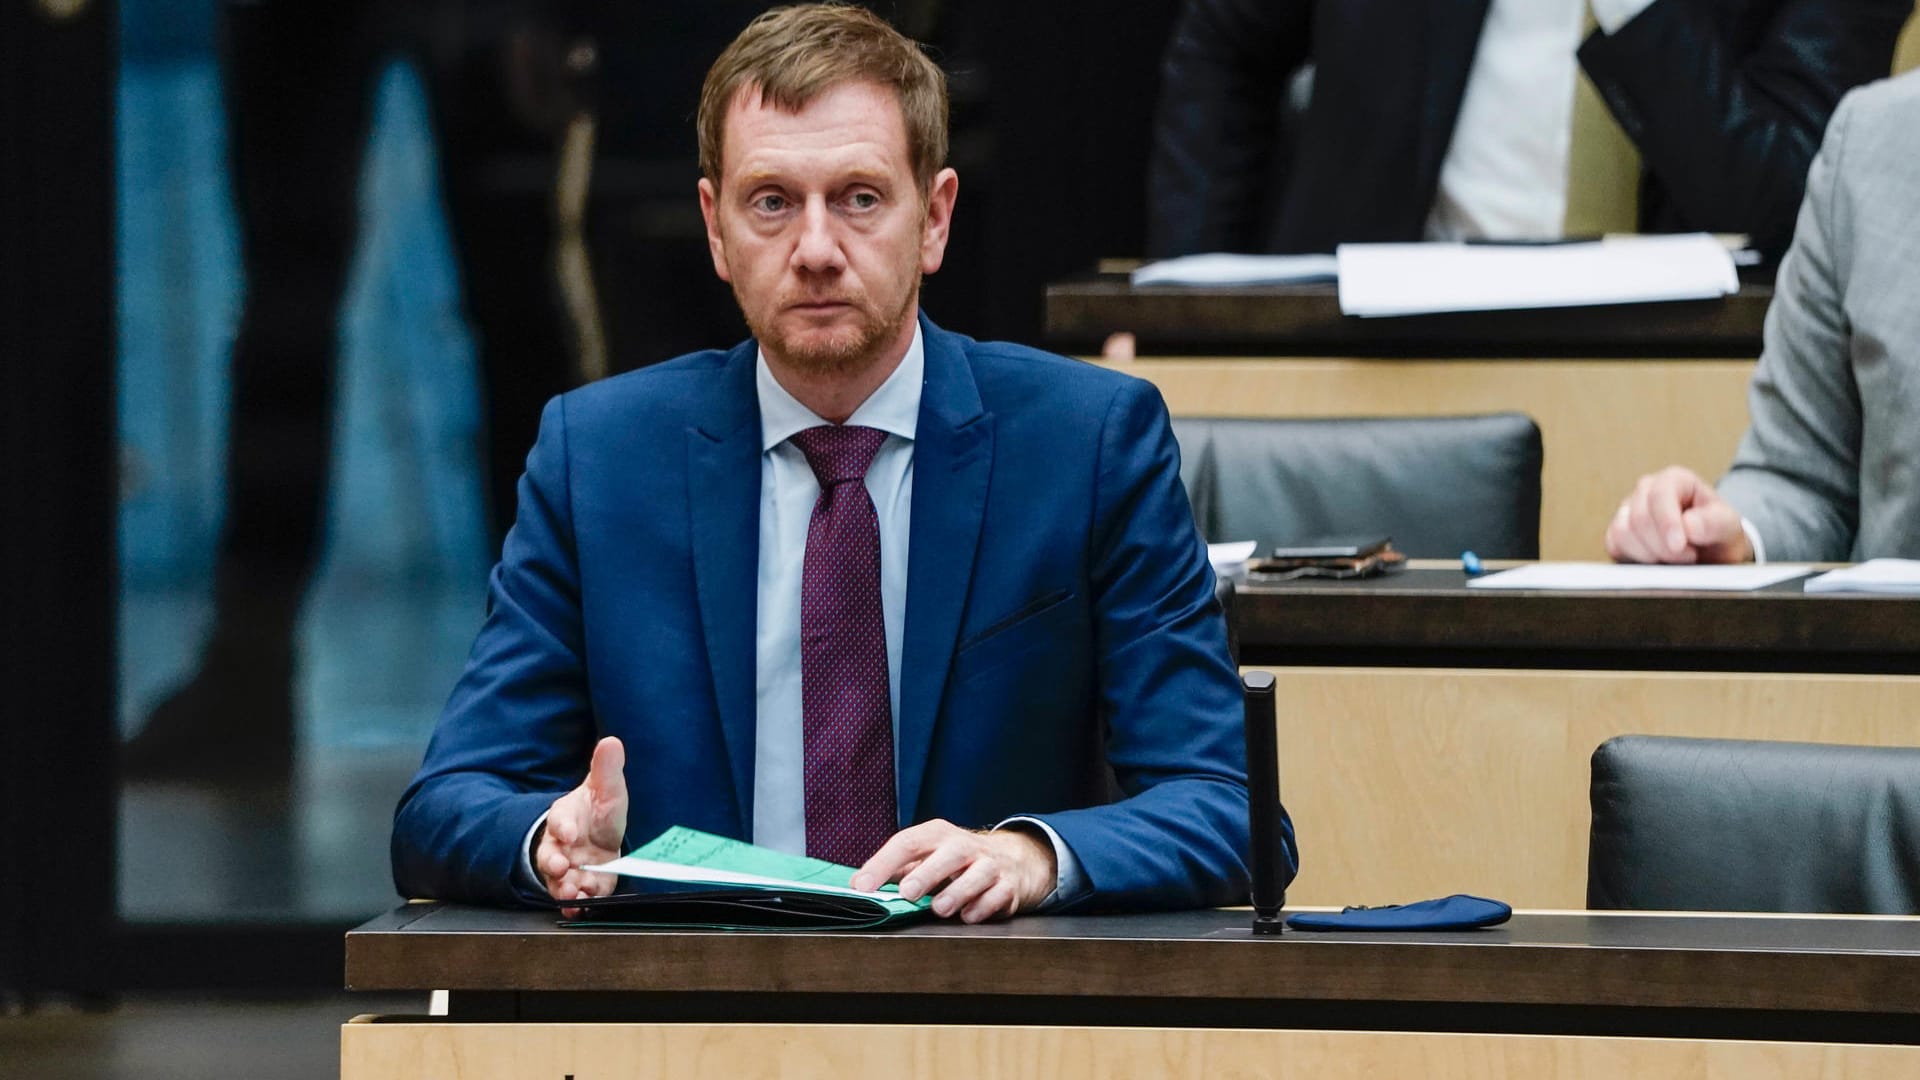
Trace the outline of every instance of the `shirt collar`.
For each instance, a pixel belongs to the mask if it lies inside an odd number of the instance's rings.
[[[916,320],[914,333],[908,349],[895,370],[849,417],[846,424],[875,428],[911,441],[915,438],[924,377],[924,352],[921,328]],[[756,389],[761,419],[763,452],[769,451],[800,431],[828,423],[801,403],[774,379],[763,351],[756,351]]]

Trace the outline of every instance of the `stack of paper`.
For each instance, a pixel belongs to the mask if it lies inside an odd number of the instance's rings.
[[[1469,580],[1469,588],[1587,591],[1644,590],[1721,591],[1747,591],[1762,588],[1806,574],[1807,566],[1787,564],[1689,565],[1653,565],[1569,562],[1565,563],[1541,562]]]
[[[1362,316],[1391,316],[1464,311],[1572,306],[1715,298],[1738,291],[1739,283],[1731,256],[1720,242],[1706,233],[1663,236],[1626,236],[1585,243],[1530,245],[1439,243],[1409,244],[1343,244],[1337,252],[1340,307],[1344,314]]]
[[[931,897],[908,901],[890,884],[871,892],[849,887],[855,869],[818,859],[783,853],[677,825],[626,856],[587,869],[655,883],[666,887],[577,901],[586,917],[567,924],[728,928],[867,929],[888,926],[925,916]]]
[[[1843,592],[1920,595],[1920,560],[1880,558],[1853,566],[1828,572],[1808,581],[1804,590],[1809,593],[1834,593]]]
[[[1323,254],[1293,255],[1250,255],[1213,253],[1178,257],[1148,264],[1133,271],[1129,280],[1133,286],[1162,285],[1237,285],[1330,282],[1335,279],[1337,268],[1336,257]]]

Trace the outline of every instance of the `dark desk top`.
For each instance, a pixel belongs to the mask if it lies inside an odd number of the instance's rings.
[[[1753,592],[1561,592],[1469,589],[1461,570],[1413,568],[1383,577],[1348,581],[1313,580],[1240,584],[1233,599],[1235,629],[1243,663],[1381,666],[1439,666],[1920,673],[1920,597],[1805,594],[1803,577]]]
[[[931,922],[882,933],[732,933],[558,928],[551,913],[498,911],[438,905],[410,905],[371,921],[347,935],[346,982],[354,990],[408,990],[785,995],[977,995],[1203,1002],[1249,1001],[1419,1003],[1809,1011],[1920,1016],[1920,920],[1562,913],[1519,914],[1503,927],[1462,933],[1412,934],[1290,933],[1278,938],[1252,938],[1247,911],[1218,910],[1146,915],[1032,918],[976,927]]]
[[[1753,358],[1760,354],[1765,312],[1774,292],[1771,283],[1745,283],[1737,294],[1717,300],[1468,313],[1365,319],[1342,315],[1333,284],[1219,287],[1131,286],[1125,274],[1088,275],[1046,287],[1044,330],[1048,347],[1067,352],[1096,352],[1109,333],[1134,332],[1141,356],[1220,355],[1475,357]]]

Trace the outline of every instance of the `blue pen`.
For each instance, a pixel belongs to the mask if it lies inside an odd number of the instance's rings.
[[[1468,576],[1476,576],[1484,573],[1484,568],[1480,559],[1472,550],[1462,551],[1460,558],[1463,569]]]

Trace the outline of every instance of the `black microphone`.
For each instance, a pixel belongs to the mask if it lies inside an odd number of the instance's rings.
[[[1251,888],[1251,901],[1255,911],[1251,931],[1256,935],[1279,935],[1284,928],[1280,913],[1285,901],[1280,821],[1282,811],[1280,802],[1277,749],[1275,679],[1269,671],[1254,671],[1243,674],[1244,722],[1248,776]]]

